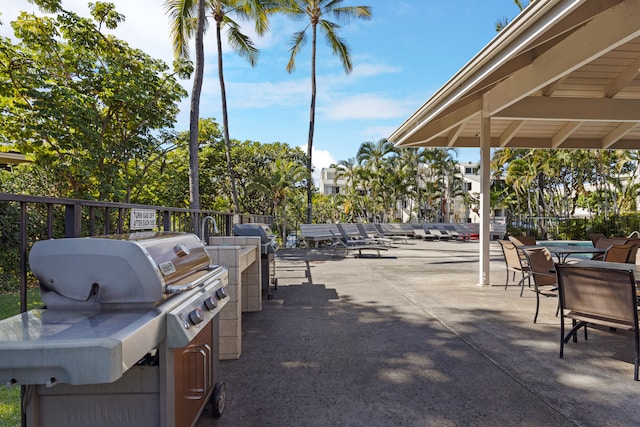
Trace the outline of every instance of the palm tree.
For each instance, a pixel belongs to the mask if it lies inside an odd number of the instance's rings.
[[[285,13],[296,19],[308,18],[309,24],[302,30],[295,33],[292,39],[291,56],[286,68],[289,73],[295,69],[295,60],[298,53],[307,40],[307,30],[311,29],[312,36],[311,75],[311,94],[310,117],[307,150],[307,171],[308,175],[307,188],[307,223],[312,223],[312,195],[313,183],[311,178],[312,174],[312,153],[315,122],[316,88],[316,65],[317,31],[318,25],[323,32],[334,53],[340,57],[344,70],[348,75],[352,70],[352,65],[348,47],[338,34],[339,25],[324,18],[330,16],[339,21],[347,23],[353,18],[367,19],[371,17],[371,8],[367,6],[353,6],[341,7],[342,0],[290,0],[283,9]]]
[[[204,70],[203,40],[206,23],[206,11],[211,12],[216,25],[216,31],[218,72],[221,94],[223,122],[223,135],[225,143],[227,166],[235,211],[240,212],[235,175],[231,155],[231,143],[229,132],[226,93],[223,71],[222,40],[221,35],[223,27],[227,27],[228,44],[238,53],[249,60],[252,66],[256,63],[258,51],[251,39],[240,31],[240,25],[229,16],[234,14],[243,19],[252,20],[257,34],[261,35],[268,30],[268,14],[275,9],[274,2],[265,0],[211,0],[207,1],[189,0],[166,0],[165,7],[172,20],[171,33],[175,57],[181,59],[189,59],[188,46],[189,39],[194,36],[196,40],[196,71],[191,101],[190,122],[190,189],[193,208],[199,209],[198,176],[198,135],[199,103]]]
[[[506,17],[502,17],[502,18],[498,20],[495,24],[496,32],[500,32],[503,29],[508,25],[509,21]],[[531,0],[528,2],[524,2],[520,0],[513,0],[514,3],[518,8],[521,13],[528,5],[528,4],[533,2],[535,0]]]
[[[384,173],[388,161],[387,156],[395,151],[393,145],[384,138],[375,142],[371,141],[362,143],[358,150],[356,157],[362,169],[363,176],[367,178],[365,188],[370,195],[370,203],[367,215],[368,219],[381,213],[386,218],[385,199],[383,202],[383,197],[386,191],[386,183]]]
[[[306,177],[306,170],[303,164],[296,161],[286,160],[280,158],[271,164],[271,173],[264,177],[257,177],[252,187],[271,196],[273,204],[273,215],[279,215],[282,209],[281,216],[283,220],[283,226],[281,230],[282,241],[286,244],[287,231],[287,217],[286,213],[287,203],[287,197],[292,190],[296,188],[303,182]]]
[[[190,208],[195,209],[200,209],[199,187],[198,134],[199,109],[202,83],[204,75],[204,45],[203,41],[206,21],[206,10],[204,1],[190,0],[167,0],[165,4],[165,12],[170,15],[171,21],[170,32],[173,44],[174,56],[176,60],[189,60],[188,41],[195,36],[196,59],[195,66],[195,73],[190,102],[189,137],[189,174]],[[189,75],[192,70],[186,71]],[[193,225],[197,230],[197,224]]]
[[[383,159],[389,154],[394,152],[394,145],[384,138],[379,140],[375,143],[371,141],[362,143],[357,153],[356,157],[359,163],[366,167],[371,171],[375,172],[381,169],[383,163]]]

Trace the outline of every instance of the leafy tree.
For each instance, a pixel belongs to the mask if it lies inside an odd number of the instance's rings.
[[[287,160],[279,158],[271,165],[270,173],[266,176],[257,177],[253,187],[271,196],[273,204],[273,214],[282,217],[281,237],[283,242],[286,242],[287,234],[287,197],[299,186],[304,183],[306,176],[306,170],[302,162]]]
[[[342,7],[343,0],[289,0],[283,9],[285,13],[294,19],[307,19],[309,23],[304,29],[294,34],[291,45],[289,61],[286,68],[289,73],[295,69],[295,60],[298,53],[307,41],[307,30],[311,30],[311,93],[310,116],[307,149],[307,168],[309,177],[307,187],[307,223],[312,223],[312,202],[313,184],[310,178],[312,174],[312,153],[315,122],[316,88],[316,63],[317,33],[318,25],[324,33],[326,39],[332,49],[334,54],[338,55],[347,74],[353,70],[348,45],[338,36],[340,25],[325,18],[330,16],[340,22],[348,23],[353,18],[367,19],[371,17],[371,8],[367,6],[350,6]]]
[[[30,157],[36,165],[56,178],[57,186],[53,195],[116,201],[129,201],[137,186],[144,185],[144,167],[133,174],[126,166],[134,160],[140,165],[157,157],[159,142],[155,131],[173,127],[178,110],[177,103],[185,94],[166,64],[130,47],[124,42],[101,32],[102,25],[112,29],[123,19],[110,4],[98,2],[90,5],[92,20],[61,9],[57,1],[48,1],[46,10],[57,12],[55,17],[37,16],[23,12],[12,25],[15,35],[21,41],[14,46],[7,38],[0,39],[0,105],[4,114],[0,126],[0,143],[13,146]]]

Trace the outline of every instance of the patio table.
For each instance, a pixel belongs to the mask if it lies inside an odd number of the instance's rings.
[[[572,245],[566,244],[568,245],[546,245],[548,246],[541,245],[521,246],[517,248],[522,250],[529,249],[533,249],[542,247],[546,247],[552,255],[553,255],[557,258],[559,263],[565,263],[567,258],[571,255],[580,254],[592,254],[603,253],[607,250],[588,246]]]

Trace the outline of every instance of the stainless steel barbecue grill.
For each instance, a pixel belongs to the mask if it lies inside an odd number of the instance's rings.
[[[0,322],[0,381],[10,385],[26,385],[23,405],[28,426],[192,426],[207,405],[219,416],[224,409],[225,389],[218,377],[218,313],[228,300],[224,287],[227,283],[227,270],[211,263],[204,246],[195,235],[186,233],[140,233],[97,238],[58,239],[36,242],[29,255],[30,267],[40,284],[42,300],[47,308],[31,310]]]
[[[257,236],[261,238],[261,258],[262,290],[266,293],[268,298],[271,299],[270,284],[274,284],[274,289],[277,289],[276,267],[275,262],[275,253],[278,248],[278,244],[276,238],[271,229],[267,224],[257,223],[248,223],[246,224],[234,224],[233,229],[234,235],[239,236]]]

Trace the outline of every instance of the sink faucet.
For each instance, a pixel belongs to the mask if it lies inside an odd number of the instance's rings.
[[[201,224],[201,234],[200,236],[203,241],[205,237],[205,227],[207,223],[207,221],[211,221],[213,224],[213,230],[216,235],[219,231],[215,220],[212,216],[206,216],[202,219]]]

